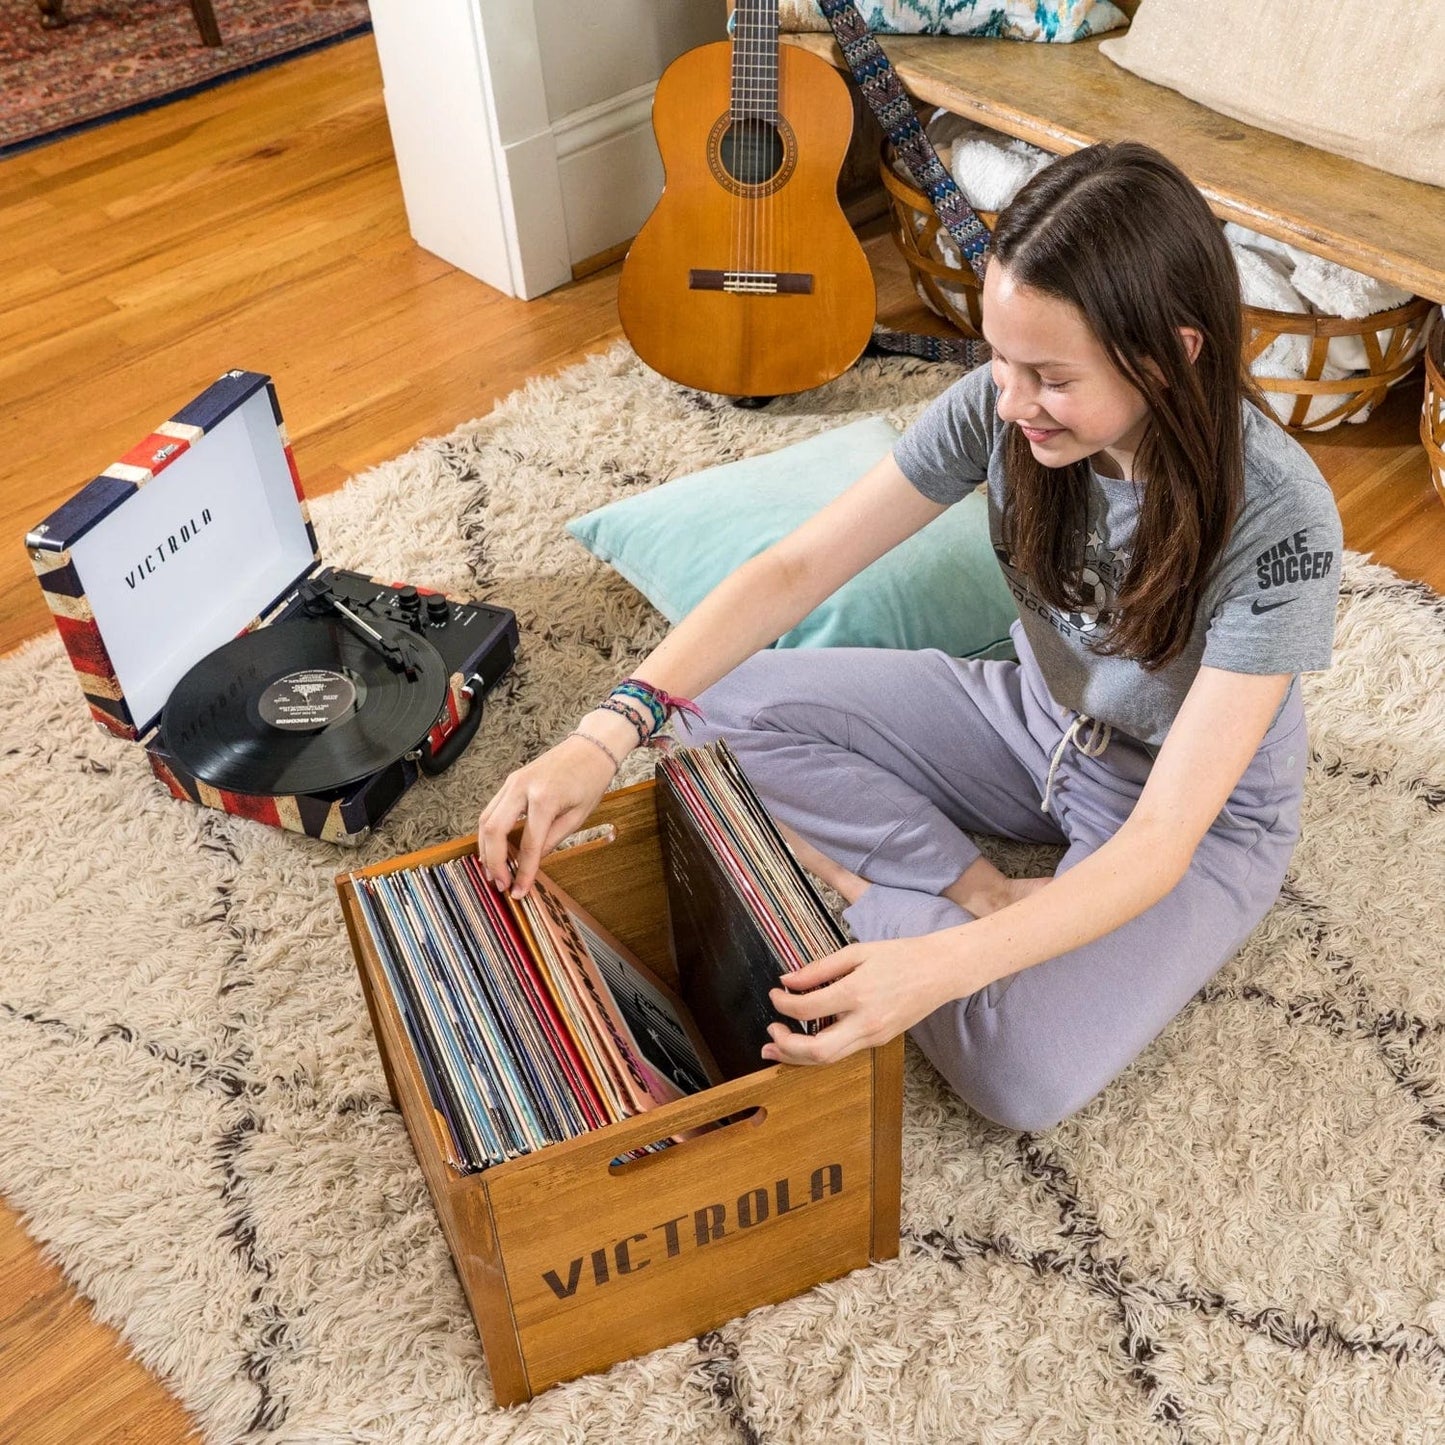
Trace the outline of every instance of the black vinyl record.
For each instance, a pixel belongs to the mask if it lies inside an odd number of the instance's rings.
[[[432,645],[404,628],[368,617],[367,622],[390,640],[404,643],[417,665],[414,680],[390,667],[384,657],[334,617],[301,617],[243,634],[200,660],[176,685],[162,712],[161,741],[182,767],[213,787],[249,794],[280,795],[315,793],[340,788],[381,770],[423,741],[443,706],[448,684],[446,666]]]

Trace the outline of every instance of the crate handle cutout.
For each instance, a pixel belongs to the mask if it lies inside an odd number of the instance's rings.
[[[589,844],[604,846],[615,843],[617,839],[617,829],[613,823],[609,822],[581,828],[567,835],[557,843],[547,856],[568,852],[576,848]]]
[[[683,1138],[667,1135],[641,1148],[648,1148],[667,1143],[667,1148],[635,1158],[613,1160],[608,1164],[609,1173],[616,1176],[658,1163],[671,1157],[697,1139],[716,1135],[720,1130],[746,1124],[755,1129],[761,1126],[767,1118],[768,1108],[758,1104],[688,1130]]]

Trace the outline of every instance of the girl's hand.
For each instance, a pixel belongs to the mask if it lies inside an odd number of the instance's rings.
[[[957,929],[929,936],[854,944],[782,977],[783,986],[770,991],[770,1001],[778,1012],[797,1021],[835,1017],[835,1021],[816,1035],[806,1035],[777,1022],[769,1026],[770,1043],[761,1049],[764,1060],[800,1064],[830,1063],[856,1051],[886,1043],[947,1002],[973,991],[967,983],[966,947]]]
[[[487,880],[521,898],[531,888],[541,857],[588,818],[617,772],[601,749],[583,737],[569,736],[524,767],[511,773],[481,812],[478,825],[478,856]],[[514,879],[508,864],[508,837],[517,822],[525,819]]]

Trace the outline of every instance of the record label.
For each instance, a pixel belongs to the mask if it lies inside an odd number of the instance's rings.
[[[326,669],[305,669],[290,673],[276,680],[262,692],[256,705],[264,722],[287,732],[315,731],[338,721],[353,711],[357,703],[357,690],[352,680],[342,673]]]

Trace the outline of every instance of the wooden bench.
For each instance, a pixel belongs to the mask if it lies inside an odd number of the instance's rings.
[[[1147,143],[1171,158],[1195,182],[1217,215],[1440,302],[1445,302],[1445,189],[1402,178],[1239,122],[1119,68],[1100,52],[1098,39],[1058,46],[958,37],[882,37],[880,41],[905,88],[919,99],[1061,155],[1100,141],[1130,139]],[[799,34],[782,37],[786,42],[815,52],[847,73],[842,55],[831,35]]]

